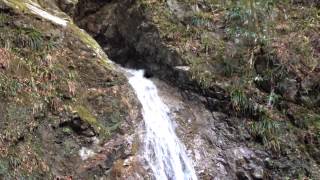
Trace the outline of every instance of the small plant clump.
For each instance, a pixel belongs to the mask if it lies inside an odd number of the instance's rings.
[[[235,110],[239,112],[244,113],[248,112],[251,108],[250,100],[247,97],[244,91],[240,89],[234,89],[231,93],[231,99],[232,105]]]
[[[27,47],[34,51],[36,51],[42,49],[44,46],[44,40],[42,34],[38,31],[34,29],[30,28],[19,28],[17,31],[18,36],[17,37],[15,40],[15,44],[17,44],[19,48],[22,48]]]
[[[279,139],[279,134],[280,126],[278,122],[269,118],[265,115],[263,115],[260,119],[259,121],[256,121],[251,124],[250,128],[249,128],[251,133],[255,140],[259,141],[260,142],[268,148],[275,152],[280,152],[281,149],[281,145]]]

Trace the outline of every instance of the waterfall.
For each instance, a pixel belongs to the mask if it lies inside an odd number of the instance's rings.
[[[193,167],[189,160],[184,147],[181,143],[176,135],[169,115],[170,111],[168,107],[163,103],[158,95],[156,87],[153,82],[146,78],[144,78],[144,72],[141,70],[137,71],[133,70],[123,69],[130,74],[129,82],[135,91],[143,107],[143,116],[145,125],[144,148],[144,157],[148,164],[151,168],[157,180],[197,180],[197,178]],[[24,2],[26,6],[32,13],[37,15],[63,27],[67,27],[70,21],[49,13],[42,8],[39,4],[31,2]],[[79,154],[84,161],[95,153],[91,150],[86,148],[82,148],[79,153]],[[98,52],[103,51],[97,44],[97,47],[91,47]],[[88,39],[86,35],[86,41],[94,42],[92,41],[90,36]],[[82,32],[80,29],[74,28],[78,31]]]
[[[133,70],[126,70],[129,74],[129,81],[142,105],[144,124],[145,122],[144,146],[143,156],[152,170],[156,179],[159,180],[196,180],[197,178],[193,167],[189,160],[184,147],[181,143],[176,135],[172,124],[172,120],[169,115],[170,111],[168,107],[164,104],[158,94],[156,87],[152,81],[144,77],[144,71],[140,70],[137,71]]]

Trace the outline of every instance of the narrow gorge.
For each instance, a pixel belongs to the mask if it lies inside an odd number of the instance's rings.
[[[0,0],[0,115],[0,179],[123,179],[127,180],[152,179],[158,180],[235,179],[248,180],[271,179],[320,179],[320,34],[319,2],[311,0],[283,2],[256,0],[225,1],[213,0],[121,0]]]

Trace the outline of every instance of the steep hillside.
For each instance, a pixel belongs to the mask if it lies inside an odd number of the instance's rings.
[[[27,3],[20,1],[6,1],[0,3],[0,142],[0,179],[73,179],[84,179],[95,177],[110,176],[111,172],[105,173],[115,164],[131,155],[131,145],[127,137],[134,133],[134,126],[138,124],[139,114],[138,103],[123,74],[113,66],[92,38],[74,25],[67,19],[67,15],[51,8],[48,4],[44,7],[66,19],[64,20],[49,14],[43,14],[44,8],[31,2]],[[104,154],[99,158],[83,161],[94,155]]]

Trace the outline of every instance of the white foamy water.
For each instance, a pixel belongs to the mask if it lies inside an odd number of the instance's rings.
[[[157,180],[196,180],[197,178],[193,167],[186,154],[184,146],[181,143],[176,135],[172,124],[172,120],[169,115],[170,111],[168,107],[164,104],[158,94],[155,84],[150,80],[144,77],[144,72],[141,70],[137,71],[133,70],[127,70],[131,76],[129,76],[129,83],[134,89],[142,105],[143,111],[143,116],[145,125],[144,144],[144,157],[148,164],[151,168]]]

